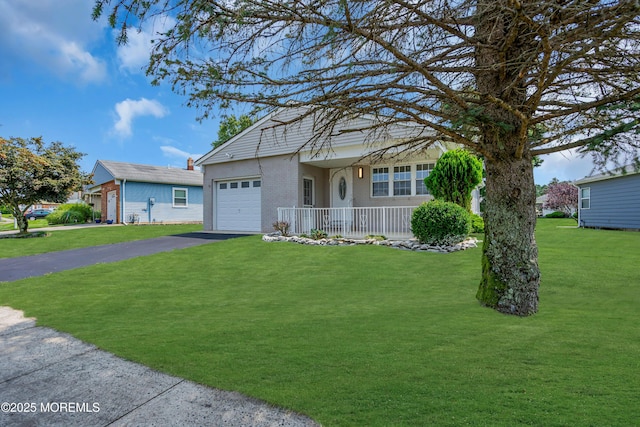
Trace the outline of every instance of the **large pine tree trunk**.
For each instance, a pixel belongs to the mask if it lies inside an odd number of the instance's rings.
[[[485,164],[487,175],[486,184],[485,234],[483,247],[482,268],[482,279],[477,295],[478,300],[483,304],[494,308],[503,313],[525,316],[536,313],[538,308],[538,290],[540,278],[538,263],[538,253],[534,233],[536,220],[535,203],[535,189],[531,159],[526,156],[520,159],[504,158],[498,160],[487,160]]]
[[[527,140],[529,121],[532,111],[527,107],[528,83],[521,73],[524,66],[522,60],[529,57],[529,52],[535,51],[538,41],[527,20],[520,19],[529,12],[520,9],[536,9],[536,3],[532,0],[515,3],[505,0],[478,0],[475,16],[476,20],[476,37],[479,41],[475,51],[475,63],[474,73],[482,107],[477,117],[477,123],[482,134],[480,142],[485,159],[486,172],[485,229],[482,263],[483,276],[477,295],[480,302],[504,313],[525,316],[536,313],[538,308],[538,291],[540,276],[534,232],[536,219],[535,206],[535,190],[532,161]]]

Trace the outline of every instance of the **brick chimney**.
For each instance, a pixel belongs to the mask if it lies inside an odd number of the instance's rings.
[[[190,156],[187,160],[187,170],[194,170],[194,161]]]

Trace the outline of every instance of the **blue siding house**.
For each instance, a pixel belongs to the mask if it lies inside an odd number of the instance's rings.
[[[635,171],[631,168],[626,168],[627,173],[617,172],[612,175],[606,174],[584,178],[575,182],[579,189],[579,223],[581,227],[596,228],[640,230],[640,171]]]
[[[203,174],[193,169],[193,160],[189,158],[186,169],[136,164],[103,160],[98,160],[93,169],[94,193],[99,191],[101,202],[101,220],[116,223],[135,224],[160,223],[166,224],[179,223],[201,223],[203,216]]]

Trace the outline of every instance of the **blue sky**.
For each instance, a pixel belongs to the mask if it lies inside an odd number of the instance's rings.
[[[92,0],[0,0],[0,57],[3,65],[0,69],[0,135],[6,138],[42,136],[46,142],[60,141],[86,154],[80,166],[89,173],[98,159],[158,165],[185,167],[188,156],[196,159],[210,150],[212,141],[216,139],[219,122],[218,117],[200,123],[196,120],[198,112],[185,106],[186,98],[174,94],[168,84],[153,87],[143,70],[148,58],[152,30],[144,27],[141,33],[131,32],[128,46],[116,46],[114,30],[108,27],[105,18],[95,23],[91,18]],[[546,184],[554,177],[564,180],[578,179],[589,174],[592,168],[591,160],[566,152],[545,156],[543,166],[535,169],[536,183]]]

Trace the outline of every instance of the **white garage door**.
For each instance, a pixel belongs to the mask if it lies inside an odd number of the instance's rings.
[[[238,231],[248,231],[257,232],[261,231],[261,181],[257,179],[245,179],[220,182],[216,183],[217,202],[216,207],[216,228],[219,230]]]

